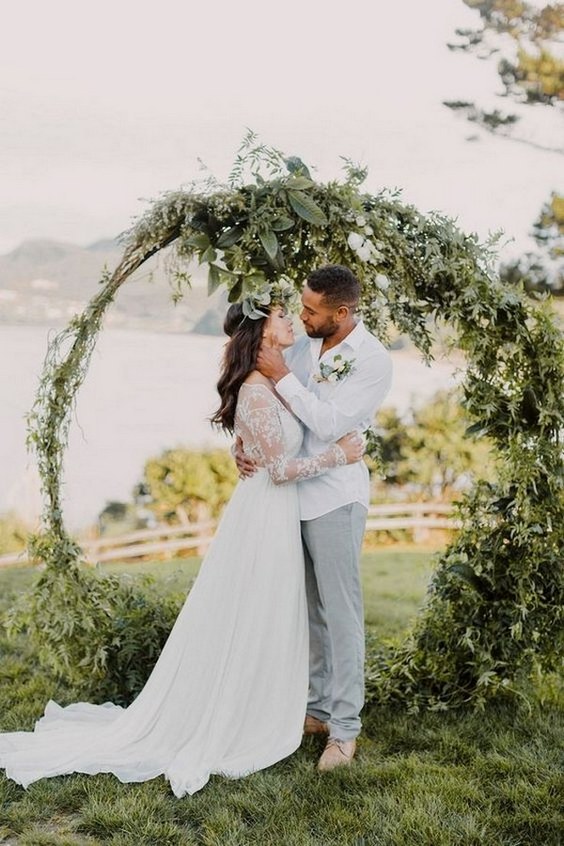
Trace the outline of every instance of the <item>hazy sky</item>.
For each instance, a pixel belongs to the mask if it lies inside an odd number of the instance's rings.
[[[442,99],[474,99],[491,105],[499,88],[494,63],[447,51],[446,44],[457,26],[477,25],[477,17],[459,0],[356,0],[335,4],[313,0],[287,0],[279,5],[251,0],[209,3],[178,0],[78,3],[74,0],[20,1],[5,12],[0,45],[0,252],[7,252],[26,238],[45,237],[85,244],[121,232],[146,205],[142,201],[197,177],[200,156],[220,179],[225,177],[247,126],[256,130],[263,141],[316,166],[320,180],[338,176],[342,154],[369,166],[368,190],[402,186],[405,198],[425,210],[440,209],[456,217],[464,228],[486,233],[501,228],[517,240],[510,251],[529,246],[527,231],[556,181],[557,156],[477,132],[480,140],[467,142],[473,128],[441,105]],[[531,124],[530,132],[554,132],[540,109]]]

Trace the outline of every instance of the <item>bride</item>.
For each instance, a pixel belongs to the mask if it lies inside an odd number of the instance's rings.
[[[268,316],[245,316],[240,303],[229,307],[224,326],[228,337],[218,389],[222,403],[211,420],[242,439],[245,451],[261,467],[253,477],[239,483],[228,505],[198,575],[157,662],[142,691],[127,709],[108,702],[101,705],[79,702],[63,708],[51,700],[33,732],[0,733],[0,769],[24,787],[41,778],[71,773],[113,773],[123,782],[139,782],[164,774],[177,798],[200,790],[214,773],[235,779],[269,766],[294,752],[301,743],[308,688],[308,632],[303,559],[296,483],[337,466],[357,462],[363,454],[361,438],[348,434],[316,456],[299,456],[302,439],[302,426],[274,392],[271,382],[254,369],[261,345],[287,347],[294,343],[291,322],[281,305],[271,306]]]

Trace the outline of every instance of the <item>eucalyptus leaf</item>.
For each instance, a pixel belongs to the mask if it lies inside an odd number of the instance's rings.
[[[189,245],[193,246],[201,250],[205,250],[210,244],[210,240],[207,234],[203,232],[197,232],[188,237],[186,241]]]
[[[226,249],[238,242],[244,233],[244,229],[240,226],[236,225],[224,231],[217,240],[216,247],[220,249]]]
[[[295,225],[295,221],[291,218],[286,216],[280,216],[271,221],[270,226],[273,231],[277,232],[284,231],[290,229]]]
[[[270,230],[259,232],[259,238],[261,243],[270,259],[274,259],[279,249],[278,240],[275,233]]]
[[[307,195],[299,191],[287,190],[289,202],[293,209],[301,218],[314,225],[323,226],[328,223],[327,219],[322,209]]]
[[[287,157],[284,161],[288,171],[293,174],[300,174],[310,179],[310,174],[309,170],[300,157],[296,156],[290,156],[292,157]]]
[[[208,281],[207,288],[208,296],[211,296],[217,289],[221,283],[221,280],[219,270],[214,264],[210,264],[208,270]]]
[[[214,262],[217,258],[217,254],[214,248],[210,245],[203,253],[200,259],[200,264],[205,262],[210,263]]]
[[[192,228],[209,236],[210,229],[209,224],[209,217],[205,211],[201,210],[197,213],[190,219],[189,224]]]
[[[230,290],[228,296],[228,302],[233,303],[238,302],[241,297],[243,289],[243,279],[237,281]]]
[[[472,424],[466,428],[465,433],[466,437],[471,437],[486,434],[487,429],[482,422],[477,422]]]

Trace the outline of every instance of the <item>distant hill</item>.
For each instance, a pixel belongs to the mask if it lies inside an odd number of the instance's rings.
[[[90,247],[83,247],[63,242],[37,239],[25,241],[11,252],[0,257],[0,289],[14,289],[23,293],[29,289],[31,282],[38,279],[45,279],[56,283],[59,295],[76,299],[86,299],[95,292],[104,265],[113,266],[120,259],[121,249],[116,242],[109,240],[98,242]]]
[[[108,239],[99,240],[93,243],[86,248],[87,249],[92,252],[98,252],[111,251],[117,248],[119,252],[120,248],[119,243],[114,239]]]
[[[43,239],[33,239],[24,242],[8,254],[0,256],[0,323],[45,323],[56,326],[65,324],[73,314],[81,312],[88,301],[97,291],[103,270],[115,267],[122,256],[122,248],[115,239],[102,239],[84,247],[69,243]],[[160,254],[141,268],[125,283],[108,313],[107,325],[163,331],[195,331],[216,334],[226,308],[224,292],[218,292],[211,298],[207,297],[204,271],[198,267],[192,268],[194,286],[176,306],[172,302],[170,285],[166,269],[166,255]]]

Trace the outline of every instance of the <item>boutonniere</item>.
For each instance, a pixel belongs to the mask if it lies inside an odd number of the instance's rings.
[[[320,382],[337,383],[355,371],[354,364],[356,359],[344,359],[340,353],[334,356],[331,364],[323,362],[319,364],[319,374],[314,375],[315,381]]]

